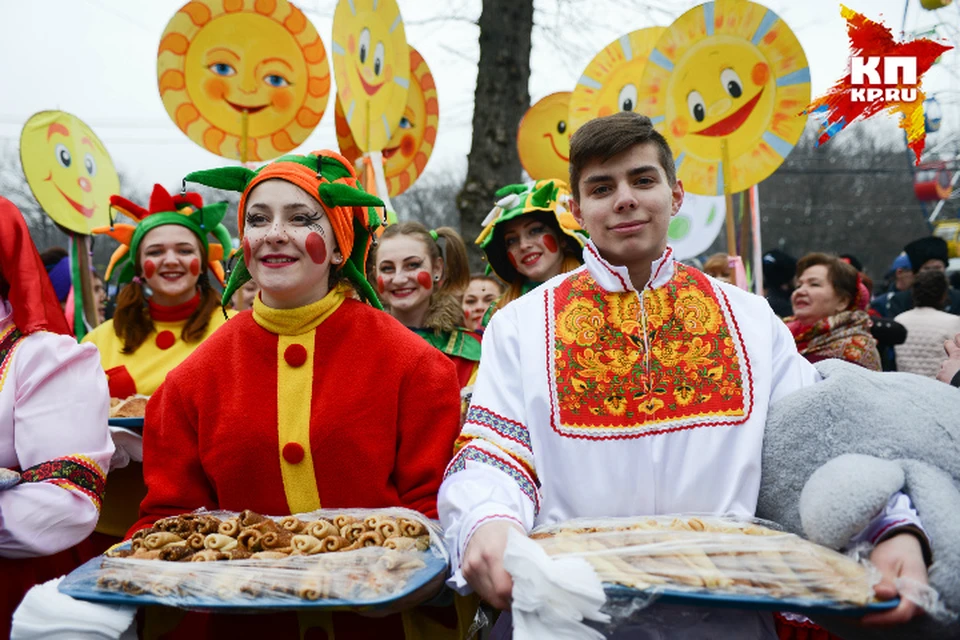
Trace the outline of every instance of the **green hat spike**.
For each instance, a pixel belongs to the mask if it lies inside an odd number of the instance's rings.
[[[343,273],[353,284],[362,298],[372,306],[378,310],[382,310],[382,306],[373,288],[353,262],[348,260],[342,269]]]
[[[551,203],[555,201],[557,196],[558,190],[552,180],[545,183],[539,188],[531,193],[529,204],[536,207],[545,208],[550,208]]]
[[[235,292],[252,279],[252,278],[245,264],[244,257],[240,254],[232,268],[221,299],[221,306],[226,307],[230,302]]]
[[[192,172],[185,176],[184,180],[220,189],[239,192],[243,192],[250,181],[256,176],[256,172],[240,165]]]
[[[360,189],[355,188],[343,183],[324,183],[319,186],[318,191],[320,198],[327,207],[350,206],[383,207],[384,203],[381,199]]]
[[[193,213],[189,216],[200,226],[201,230],[216,234],[217,227],[221,226],[220,224],[226,214],[227,206],[226,201],[205,206]],[[228,251],[228,246],[224,246],[224,251]]]
[[[520,183],[522,184],[513,184],[505,186],[496,191],[495,196],[496,199],[500,199],[511,194],[521,194],[529,189],[528,185]]]

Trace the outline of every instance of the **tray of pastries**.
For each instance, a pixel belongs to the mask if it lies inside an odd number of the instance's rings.
[[[252,512],[198,512],[165,518],[75,570],[59,584],[60,591],[78,599],[135,605],[156,604],[194,609],[229,610],[324,608],[381,608],[415,595],[421,590],[438,589],[446,574],[448,561],[436,523],[409,509],[394,508],[374,510],[322,510],[293,516],[269,517]]]
[[[552,556],[579,556],[593,565],[610,599],[654,596],[661,602],[717,607],[839,615],[858,615],[896,607],[898,600],[876,601],[873,588],[880,576],[870,564],[856,560],[760,522],[708,516],[659,516],[635,518],[579,519],[538,528],[530,535]]]
[[[142,428],[145,411],[149,396],[139,395],[133,395],[123,399],[117,398],[111,398],[111,402],[108,421],[109,426]]]

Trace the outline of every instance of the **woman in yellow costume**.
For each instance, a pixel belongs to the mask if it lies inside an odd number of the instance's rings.
[[[112,259],[106,275],[108,280],[115,271],[121,287],[114,316],[86,336],[84,340],[98,347],[112,398],[126,398],[133,395],[152,395],[170,371],[177,366],[226,321],[219,309],[219,295],[210,286],[208,275],[211,270],[222,284],[223,272],[219,260],[230,241],[226,228],[220,223],[226,211],[225,202],[204,207],[199,193],[172,196],[159,185],[155,185],[147,210],[117,195],[111,198],[111,206],[134,220],[137,224],[118,224],[94,230],[122,242]],[[95,545],[101,549],[118,541],[137,518],[140,502],[146,493],[140,464],[132,461],[128,466],[113,470],[108,476],[107,490],[111,496],[105,500],[94,538]],[[207,239],[208,232],[221,243],[212,245]]]

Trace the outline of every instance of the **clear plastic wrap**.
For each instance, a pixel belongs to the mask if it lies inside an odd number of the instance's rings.
[[[659,516],[635,518],[579,519],[537,529],[530,535],[552,556],[579,556],[590,562],[603,582],[609,585],[608,596],[626,598],[630,602],[619,602],[620,608],[643,608],[655,600],[699,602],[704,605],[739,602],[746,608],[764,609],[857,611],[890,606],[875,600],[873,587],[879,580],[879,573],[867,562],[860,562],[791,534],[776,530],[771,523],[710,516]]]
[[[438,524],[413,511],[400,508],[374,509],[322,510],[293,516],[267,517],[251,512],[198,512],[164,519],[73,572],[60,584],[60,590],[77,598],[107,602],[153,603],[188,608],[211,609],[299,608],[304,606],[349,607],[382,606],[429,595],[441,585],[449,563]]]

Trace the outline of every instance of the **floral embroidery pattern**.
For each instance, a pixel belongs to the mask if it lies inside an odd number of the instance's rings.
[[[95,461],[85,456],[79,455],[70,455],[41,463],[22,471],[21,476],[22,482],[49,482],[68,490],[76,491],[85,495],[91,500],[99,511],[101,507],[102,499],[105,487],[106,475]]]
[[[10,326],[7,330],[0,334],[0,390],[2,390],[8,369],[14,352],[21,342],[22,336],[21,332],[14,326]]]
[[[552,347],[547,349],[553,360],[549,368],[555,393],[552,399],[553,428],[565,436],[592,438],[636,437],[678,429],[717,424],[737,424],[745,422],[750,413],[752,384],[745,387],[745,378],[749,376],[742,342],[722,292],[717,292],[701,272],[676,264],[674,276],[664,286],[642,291],[642,302],[634,291],[610,292],[600,288],[586,271],[574,274],[553,292]]]
[[[540,511],[540,499],[539,490],[534,480],[519,466],[512,464],[506,459],[480,448],[487,443],[479,443],[464,446],[455,456],[445,471],[444,479],[457,472],[464,470],[468,460],[488,465],[500,470],[507,474],[515,482],[534,506],[535,515]]]

